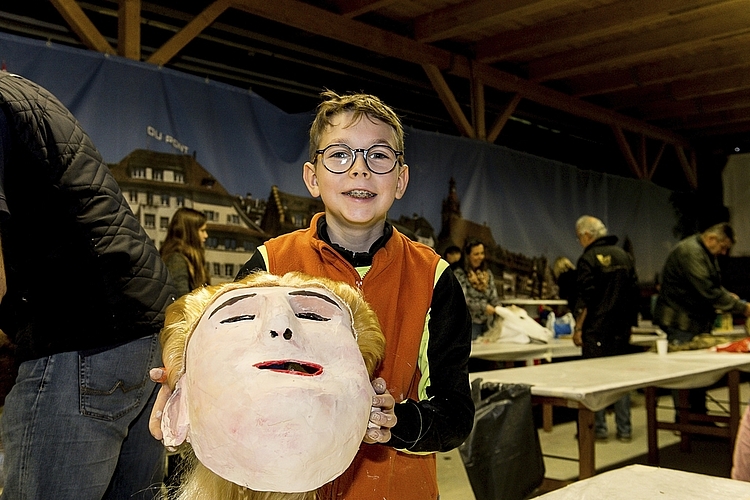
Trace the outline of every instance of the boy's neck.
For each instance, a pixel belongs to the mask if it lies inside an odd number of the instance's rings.
[[[331,242],[355,253],[368,252],[374,243],[383,236],[384,232],[385,220],[379,222],[375,225],[367,228],[355,228],[350,227],[344,228],[332,223],[330,219],[326,217],[327,233]]]

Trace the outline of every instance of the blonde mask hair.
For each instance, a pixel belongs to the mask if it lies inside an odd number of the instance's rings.
[[[341,282],[291,272],[281,277],[258,272],[236,282],[199,289],[177,300],[167,311],[162,340],[168,384],[174,391],[165,409],[162,425],[166,445],[175,446],[189,440],[198,460],[181,487],[178,498],[314,499],[314,490],[341,474],[353,460],[367,426],[373,393],[370,380],[384,353],[384,341],[376,316],[359,291]],[[267,496],[276,492],[289,493],[281,497]],[[217,496],[203,495],[211,489]],[[287,369],[288,360],[295,368]],[[237,496],[226,496],[232,490]]]

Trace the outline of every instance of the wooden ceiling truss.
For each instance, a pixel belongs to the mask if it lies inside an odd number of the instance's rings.
[[[639,179],[652,179],[668,146],[673,149],[690,186],[697,187],[696,153],[690,141],[696,138],[743,133],[750,130],[750,0],[612,0],[592,3],[582,0],[436,0],[433,7],[409,0],[331,0],[324,2],[289,0],[216,0],[209,3],[144,60],[152,64],[167,65],[197,37],[229,11],[239,11],[377,54],[420,66],[460,135],[493,143],[524,99],[564,113],[608,126],[632,174]],[[135,60],[142,60],[141,32],[143,3],[139,0],[118,0],[117,54]],[[49,0],[84,45],[93,50],[113,55],[115,51],[75,0]],[[506,102],[492,102],[494,121],[487,127],[488,107],[486,91],[488,87],[509,98]],[[458,78],[468,82],[469,106],[460,102],[450,84]],[[388,29],[374,25],[371,15],[391,20]],[[399,23],[409,29],[394,30]]]

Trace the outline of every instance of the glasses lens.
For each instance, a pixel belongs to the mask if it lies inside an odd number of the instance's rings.
[[[367,152],[367,164],[374,173],[386,173],[392,170],[396,163],[397,157],[395,151],[388,147],[384,146],[372,146]]]
[[[365,150],[361,149],[353,150],[348,146],[343,144],[333,144],[325,148],[322,152],[323,165],[330,171],[334,173],[345,173],[350,169],[355,161],[357,152],[362,152],[367,166],[373,173],[380,174],[386,174],[393,170],[397,161],[398,155],[392,148],[382,145],[377,145]]]
[[[353,154],[350,148],[344,145],[331,145],[326,148],[323,153],[323,162],[325,167],[333,173],[342,173],[347,171],[351,166],[353,162]]]

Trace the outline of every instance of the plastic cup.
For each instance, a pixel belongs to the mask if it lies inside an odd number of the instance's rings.
[[[668,339],[664,338],[661,338],[656,340],[657,353],[661,356],[666,356],[668,353]]]

